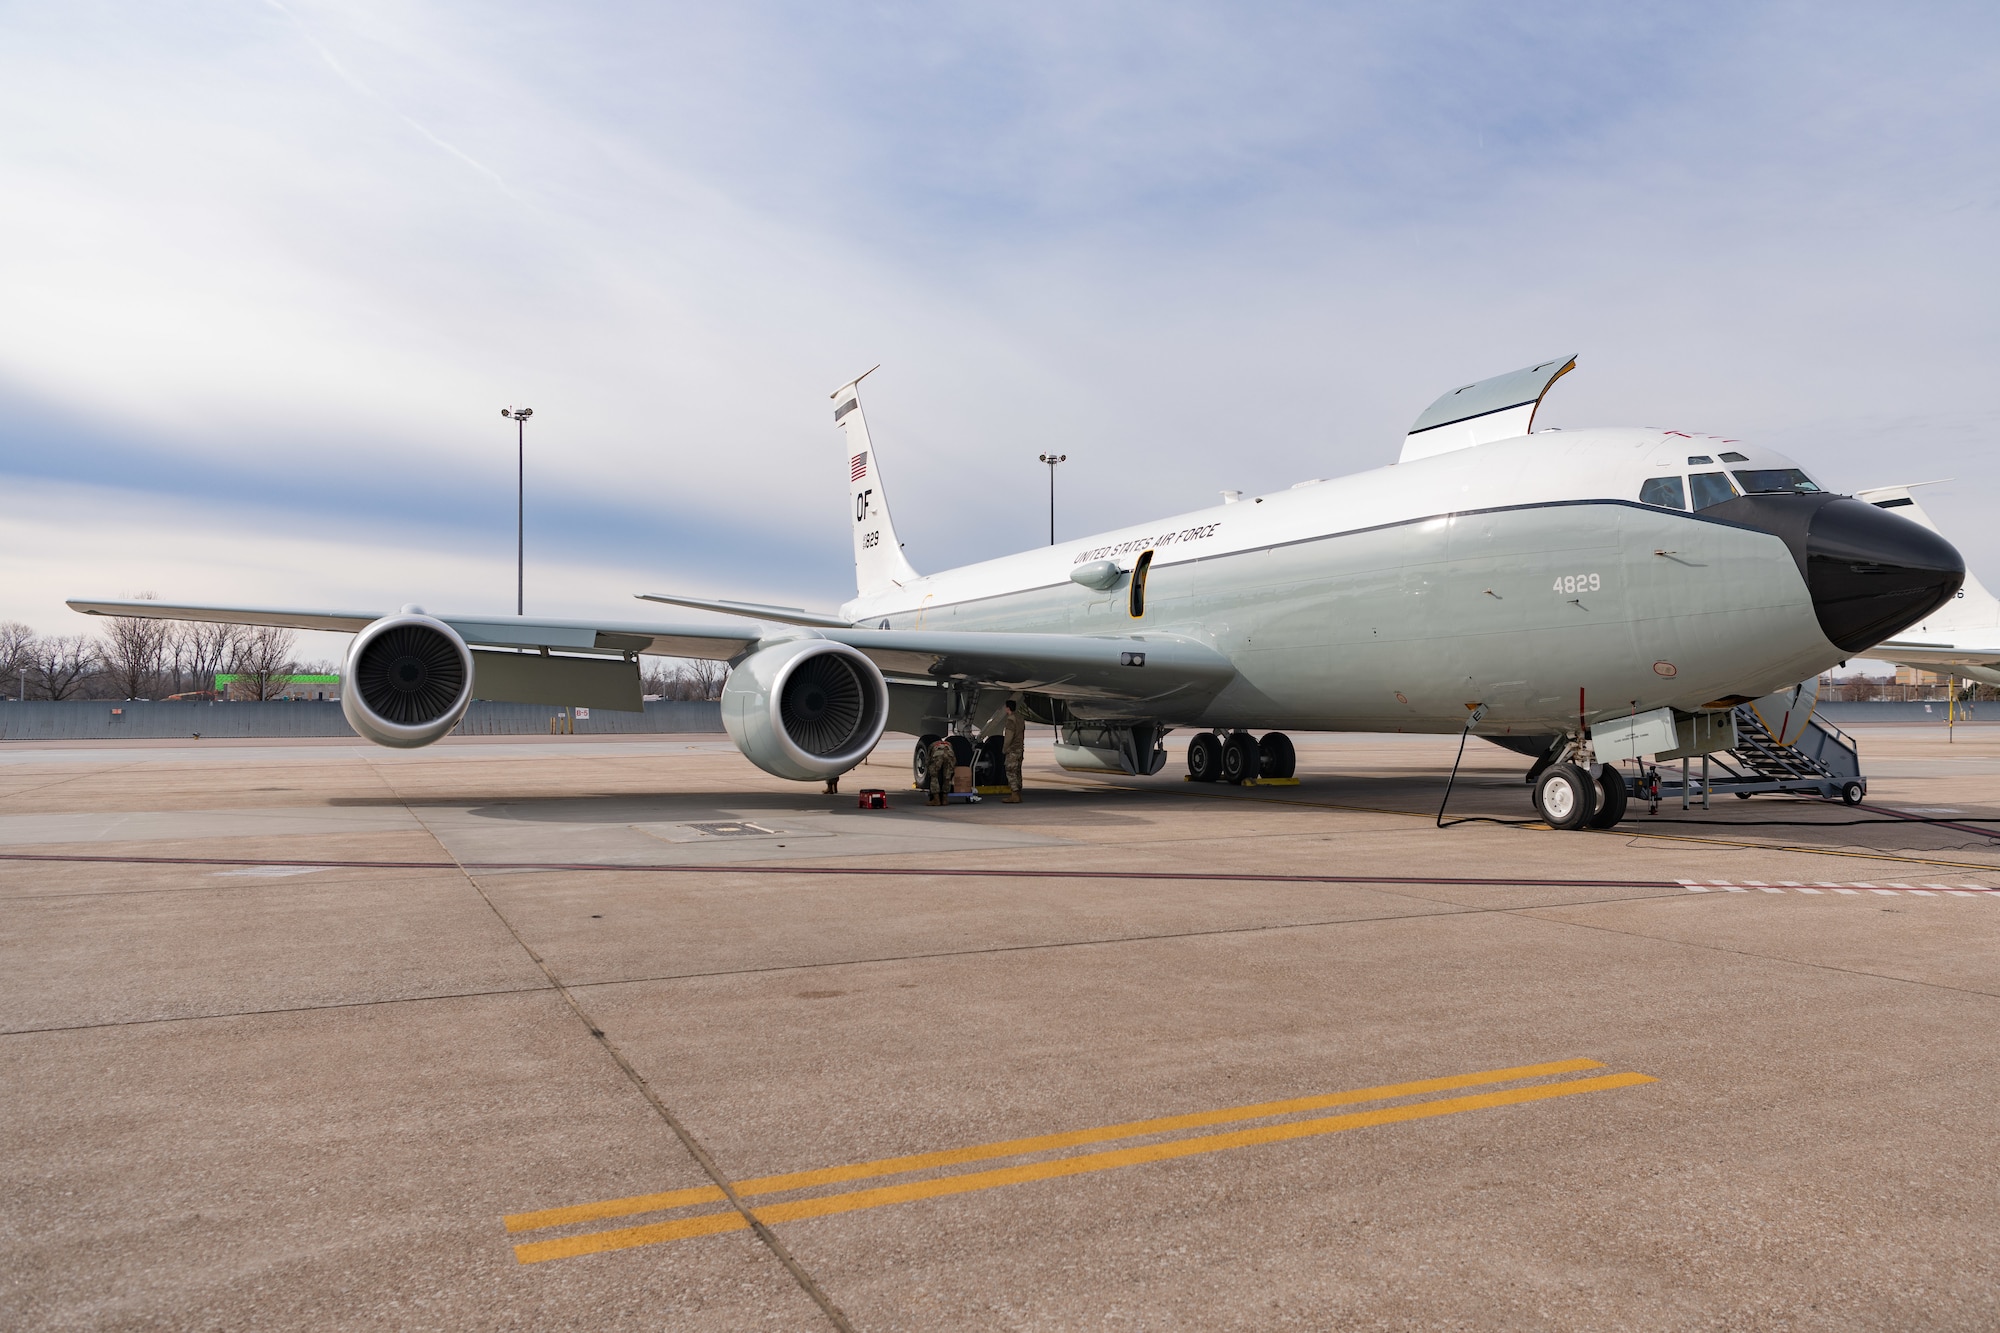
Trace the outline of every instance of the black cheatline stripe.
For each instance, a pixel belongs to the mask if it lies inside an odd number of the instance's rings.
[[[809,867],[755,865],[651,863],[623,864],[542,862],[424,861],[182,857],[0,853],[0,861],[91,864],[264,866],[332,868],[493,871],[744,874],[1044,879],[1156,880],[1164,881],[1350,884],[1382,884],[1543,887],[1682,888],[1680,881],[1596,878],[1462,877],[1371,875],[1296,875],[1213,872],[998,869],[955,867]]]

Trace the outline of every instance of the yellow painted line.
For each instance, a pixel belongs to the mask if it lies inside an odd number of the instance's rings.
[[[1222,1151],[1235,1148],[1289,1141],[1357,1129],[1647,1084],[1658,1080],[1638,1072],[1623,1073],[1416,1103],[1157,1143],[763,1206],[753,1210],[760,1223],[770,1225]],[[726,1213],[515,1246],[516,1259],[524,1264],[743,1229],[747,1224],[740,1214]]]
[[[1574,1059],[1472,1073],[1132,1122],[818,1169],[736,1181],[734,1188],[740,1196],[760,1195],[1166,1132],[1462,1088],[1602,1068],[1601,1061]],[[710,1186],[510,1215],[504,1219],[508,1232],[524,1231],[718,1201],[726,1197],[718,1187]]]
[[[748,1223],[739,1212],[725,1212],[561,1239],[520,1244],[514,1247],[518,1263],[526,1264],[747,1229]]]
[[[706,1186],[509,1215],[504,1218],[506,1229],[511,1232],[539,1229],[586,1221],[671,1209],[695,1204],[721,1201],[726,1197],[720,1187]]]

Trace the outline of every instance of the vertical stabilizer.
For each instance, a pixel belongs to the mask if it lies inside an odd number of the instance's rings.
[[[875,454],[858,396],[858,384],[865,374],[830,395],[834,403],[834,419],[844,441],[844,457],[850,477],[849,517],[852,521],[857,590],[864,597],[913,582],[919,577],[905,558],[892,521]]]
[[[2000,629],[2000,604],[1968,568],[1958,594],[1927,617],[1922,624],[1909,628],[1895,636],[1899,640],[1954,631]],[[1937,526],[1911,493],[1918,487],[1937,483],[1921,482],[1912,484],[1857,491],[1854,497],[1914,522],[1943,537]]]

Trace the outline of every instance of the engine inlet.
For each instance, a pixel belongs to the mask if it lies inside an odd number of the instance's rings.
[[[364,646],[355,665],[354,683],[367,707],[384,720],[403,726],[421,725],[445,715],[458,700],[467,683],[463,653],[448,637],[425,625],[407,624],[387,629]]]
[[[861,728],[866,711],[866,686],[853,664],[838,654],[820,654],[804,660],[791,672],[783,687],[780,706],[784,729],[794,743],[809,754],[824,757],[839,753],[849,746]]]

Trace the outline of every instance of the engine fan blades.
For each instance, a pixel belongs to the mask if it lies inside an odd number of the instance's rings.
[[[454,705],[466,684],[463,661],[450,639],[422,625],[404,625],[389,629],[365,645],[356,666],[355,685],[369,709],[388,722],[408,726],[421,725],[443,716]]]
[[[784,729],[793,742],[809,754],[827,757],[841,752],[853,739],[860,727],[865,711],[864,685],[853,665],[829,652],[806,659],[790,674],[782,689],[780,708]]]

